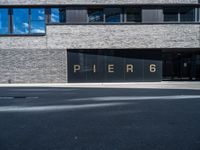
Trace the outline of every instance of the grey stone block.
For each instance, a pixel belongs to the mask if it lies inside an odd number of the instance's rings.
[[[42,5],[51,5],[62,4],[71,5],[78,4],[76,5],[94,4],[198,4],[198,0],[1,0],[0,3],[0,5]]]
[[[199,48],[200,43],[199,39],[200,35],[200,25],[178,25],[174,24],[174,25],[118,25],[78,25],[56,26],[47,26],[47,47],[50,49],[54,49],[58,48],[63,49],[71,49],[90,48],[92,49],[99,48],[156,48]]]
[[[0,83],[8,83],[10,79],[11,83],[66,83],[67,79],[66,69],[67,67],[66,54],[66,50],[61,50],[55,49],[57,50],[52,50],[24,49],[18,49],[2,50],[1,48],[0,53]]]

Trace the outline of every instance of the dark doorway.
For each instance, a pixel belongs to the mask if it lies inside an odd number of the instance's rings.
[[[175,80],[180,81],[178,80],[185,81],[200,80],[200,52],[198,51],[187,51],[179,52],[175,51],[177,52],[164,52],[163,55],[163,80]]]

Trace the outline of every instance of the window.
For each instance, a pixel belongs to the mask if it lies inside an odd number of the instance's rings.
[[[178,8],[166,8],[163,10],[164,14],[164,21],[168,22],[172,21],[170,22],[177,22],[178,20]]]
[[[117,22],[121,22],[122,18],[121,20],[121,12],[122,14],[121,8],[105,8],[105,10],[106,22],[110,22],[113,23]]]
[[[52,8],[51,11],[51,17],[50,22],[53,23],[65,23],[66,21],[66,10],[63,8]]]
[[[8,9],[0,9],[0,34],[8,34],[9,32],[9,18]]]
[[[45,33],[45,10],[42,8],[33,8],[35,9],[31,9],[31,18],[30,25],[31,27],[30,32],[33,33]]]
[[[184,22],[187,21],[185,22],[189,21],[187,22],[195,21],[195,9],[194,8],[186,7],[182,7],[180,10],[180,21]]]
[[[89,22],[104,22],[104,16],[103,9],[89,9],[88,12],[88,18]]]
[[[141,9],[139,8],[127,8],[126,11],[126,21],[129,22],[141,22]]]
[[[27,8],[15,8],[17,9],[13,9],[13,33],[16,34],[28,34],[29,32],[29,9]]]

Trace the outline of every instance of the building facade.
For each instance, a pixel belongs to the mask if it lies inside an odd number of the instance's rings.
[[[94,82],[116,82],[171,81],[175,80],[182,81],[200,81],[200,2],[197,0],[33,0],[29,1],[25,0],[0,0],[0,83],[43,83]]]

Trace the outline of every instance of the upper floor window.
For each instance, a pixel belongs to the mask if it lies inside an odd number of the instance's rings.
[[[140,8],[136,8],[132,7],[134,8],[127,8],[126,11],[126,21],[129,22],[141,22],[141,17],[142,19],[141,15],[142,17],[141,13],[141,9]]]
[[[113,23],[118,22],[122,22],[122,14],[121,16],[122,12],[122,9],[120,8],[105,8],[105,11],[104,9],[106,19],[104,20],[107,22]]]
[[[66,21],[66,9],[64,8],[52,8],[51,11],[51,16],[50,14],[51,18],[50,16],[50,22],[55,23],[65,23]]]
[[[103,9],[89,9],[88,12],[88,21],[91,22],[104,22],[104,14]]]
[[[43,8],[34,8],[30,9],[26,8],[17,8],[13,9],[13,34],[40,34],[45,33],[45,12]]]
[[[27,8],[17,8],[13,9],[13,33],[16,34],[28,34],[29,32],[29,9]]]
[[[31,27],[30,32],[33,33],[45,33],[45,10],[41,8],[35,8],[31,9],[31,16],[30,25]]]
[[[8,34],[9,32],[9,18],[8,9],[0,9],[0,34]]]
[[[189,7],[184,7],[178,8],[174,7],[170,7],[168,8],[164,8],[163,13],[164,11],[164,21],[179,22],[177,21],[182,22],[194,22],[195,20],[195,8]]]
[[[184,22],[188,22],[195,21],[195,9],[194,8],[186,7],[182,7],[180,10],[180,21]]]
[[[173,22],[177,22],[178,20],[178,9],[176,8],[164,8],[163,12],[164,14],[164,21],[168,21],[171,22],[169,21]]]

